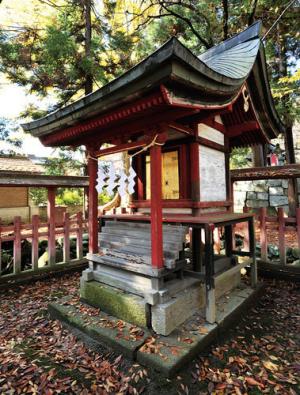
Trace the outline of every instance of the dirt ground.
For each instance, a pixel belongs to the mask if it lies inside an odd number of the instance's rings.
[[[66,294],[70,295],[78,293],[79,274],[71,274],[0,292],[0,394],[140,394],[226,394],[285,394],[294,395],[300,393],[300,287],[292,283],[269,280],[264,295],[258,302],[240,321],[236,327],[230,330],[204,353],[202,353],[171,380],[163,378],[156,372],[151,372],[137,364],[124,360],[122,356],[102,350],[95,352],[88,349],[69,332],[61,327],[59,322],[50,320],[47,311],[47,304]]]

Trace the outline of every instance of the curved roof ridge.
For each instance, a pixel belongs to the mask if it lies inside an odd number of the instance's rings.
[[[261,20],[254,23],[244,30],[240,32],[220,43],[214,46],[198,56],[202,61],[206,61],[213,56],[228,50],[237,45],[256,38],[260,38],[261,34],[262,24]]]
[[[260,41],[261,21],[258,21],[242,32],[237,34],[200,55],[198,58],[214,71],[227,77],[234,79],[242,79],[247,77],[253,66],[260,48]]]

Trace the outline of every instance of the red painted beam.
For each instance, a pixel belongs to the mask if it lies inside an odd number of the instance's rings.
[[[171,128],[175,130],[184,134],[191,135],[193,136],[194,134],[194,130],[186,126],[180,124],[176,122],[171,122],[167,125]]]
[[[222,133],[226,133],[226,127],[222,124],[216,121],[212,118],[211,119],[207,119],[202,122],[200,123],[202,123],[217,130]]]
[[[257,130],[261,129],[257,121],[249,121],[241,124],[238,124],[230,126],[227,127],[227,134],[230,138],[231,137],[237,136],[245,132]]]
[[[137,182],[137,199],[139,200],[143,200],[144,198],[144,188],[143,169],[143,164],[142,159],[143,159],[141,155],[137,155],[136,158],[136,164]]]
[[[163,268],[164,264],[163,259],[163,239],[162,216],[162,159],[161,146],[155,145],[150,148],[150,165],[151,187],[151,247],[152,267],[156,269]]]
[[[149,140],[145,140],[128,143],[124,144],[120,144],[116,146],[103,149],[95,153],[95,156],[99,157],[112,154],[118,153],[126,151],[137,148],[140,148],[146,146],[148,143],[149,145],[150,140],[148,139]]]
[[[93,155],[94,154],[89,152],[88,163],[89,186],[88,203],[88,219],[89,241],[89,253],[93,254],[98,252],[98,193],[96,189],[96,184],[98,168],[98,162]]]

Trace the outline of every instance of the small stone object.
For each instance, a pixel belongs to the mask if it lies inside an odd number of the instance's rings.
[[[281,187],[270,187],[269,190],[270,195],[283,195],[283,188]]]
[[[292,255],[295,259],[299,259],[300,257],[300,249],[298,248],[293,248],[292,251]]]
[[[292,261],[294,262],[290,264],[293,266],[300,266],[300,260],[299,259],[294,261]]]

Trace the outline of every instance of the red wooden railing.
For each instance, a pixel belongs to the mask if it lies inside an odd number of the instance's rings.
[[[272,232],[276,232],[278,237],[278,243],[280,264],[285,265],[286,263],[286,232],[294,232],[297,240],[298,247],[300,250],[300,208],[296,208],[296,217],[291,217],[285,216],[283,208],[277,208],[277,216],[271,216],[267,215],[267,208],[264,207],[259,209],[258,213],[255,216],[255,221],[256,229],[259,230],[259,239],[261,250],[261,260],[268,263],[268,246],[269,242],[268,235],[272,229]],[[244,248],[248,248],[245,245],[248,241],[247,229],[235,228],[235,233],[243,233],[244,239]],[[244,207],[244,212],[250,211],[248,207]]]
[[[35,273],[45,270],[63,268],[67,265],[70,266],[78,264],[83,258],[83,233],[87,231],[88,227],[88,221],[83,219],[81,211],[70,218],[69,214],[65,212],[63,221],[61,223],[47,222],[41,222],[38,215],[32,216],[32,223],[22,224],[21,217],[17,216],[14,219],[13,225],[6,226],[2,226],[0,221],[0,283],[22,276],[22,274]],[[3,242],[13,242],[13,267],[8,274],[3,274],[4,268],[2,262],[2,254],[1,254]],[[30,269],[22,267],[22,239],[31,242],[31,265]],[[39,259],[39,241],[46,240],[48,243],[48,264],[44,267],[39,267],[38,263]],[[55,262],[56,250],[56,241],[58,238],[63,239],[63,262]],[[70,237],[76,237],[76,259],[70,259]]]

